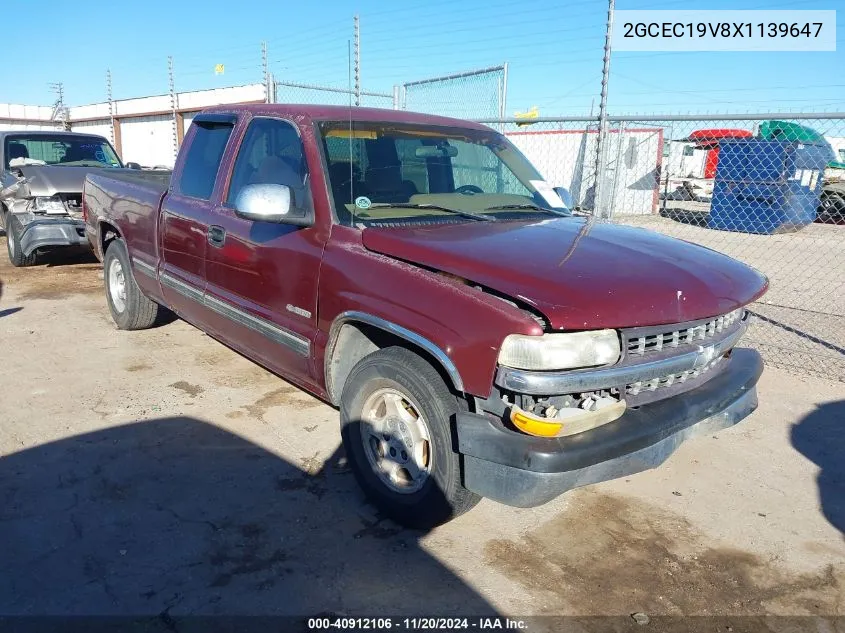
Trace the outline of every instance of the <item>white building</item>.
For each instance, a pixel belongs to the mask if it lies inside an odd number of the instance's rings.
[[[662,168],[664,137],[662,128],[637,128],[609,129],[607,145],[607,158],[609,190],[606,194],[609,208],[620,214],[650,214],[657,211],[659,200],[660,173]],[[524,131],[511,132],[506,135],[534,165],[551,185],[566,187],[572,195],[574,205],[592,208],[595,183],[595,158],[598,134],[596,130],[534,130]]]
[[[168,95],[163,95],[113,101],[111,105],[107,102],[69,107],[67,120],[72,131],[97,134],[110,139],[124,162],[137,162],[144,166],[173,166],[177,150],[195,114],[203,109],[214,105],[242,103],[263,103],[265,99],[265,87],[262,83],[192,92],[176,93],[175,110]],[[0,104],[0,130],[17,129],[56,129],[58,125],[52,107]]]

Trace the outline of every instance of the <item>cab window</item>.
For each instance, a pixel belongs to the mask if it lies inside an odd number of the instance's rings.
[[[303,145],[296,128],[289,122],[268,118],[256,118],[250,124],[245,135],[236,160],[228,193],[226,199],[227,204],[234,205],[238,196],[245,186],[252,184],[274,184],[285,185],[291,188],[294,206],[303,207],[307,205],[307,168]]]
[[[195,121],[196,129],[183,165],[179,185],[179,191],[184,195],[204,200],[209,200],[212,194],[224,151],[233,128],[232,124],[211,123]]]

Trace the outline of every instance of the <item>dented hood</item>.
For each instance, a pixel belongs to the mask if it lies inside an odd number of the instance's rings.
[[[13,169],[19,170],[28,181],[28,187],[31,196],[36,197],[44,196],[48,197],[58,193],[81,193],[86,175],[91,172],[103,169],[96,167],[35,165],[24,165]]]
[[[719,315],[743,306],[762,295],[768,282],[760,273],[736,260],[706,248],[641,229],[576,218],[563,218],[544,221],[495,221],[403,228],[368,228],[363,231],[363,243],[369,250],[456,275],[517,299],[541,312],[555,329],[617,328],[682,322]]]

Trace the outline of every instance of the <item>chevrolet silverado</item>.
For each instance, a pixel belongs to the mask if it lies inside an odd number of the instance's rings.
[[[164,307],[280,376],[339,408],[341,435],[349,465],[368,497],[388,515],[412,527],[437,525],[470,509],[482,496],[522,508],[542,504],[572,488],[659,466],[685,438],[736,424],[756,408],[756,384],[763,367],[757,351],[736,347],[747,327],[746,306],[764,294],[768,281],[754,269],[717,252],[651,232],[577,216],[564,204],[564,193],[552,187],[502,134],[477,123],[401,111],[302,105],[248,105],[211,108],[195,118],[169,178],[104,170],[88,174],[82,199],[89,240],[104,265],[105,296],[118,329],[149,328]]]
[[[81,193],[86,174],[93,169],[123,167],[115,151],[104,137],[87,134],[59,131],[23,131],[0,132],[0,161],[2,168],[0,175],[0,226],[6,231],[8,256],[12,264],[19,267],[35,264],[39,250],[68,246],[88,245],[81,210]]]

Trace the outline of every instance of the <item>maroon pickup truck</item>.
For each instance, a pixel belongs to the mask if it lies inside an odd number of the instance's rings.
[[[371,500],[391,517],[411,526],[437,525],[469,509],[483,496],[521,508],[541,504],[572,488],[659,466],[686,437],[733,425],[754,410],[762,362],[756,351],[735,347],[748,326],[745,306],[765,293],[767,281],[760,273],[718,252],[639,229],[602,223],[571,213],[561,191],[551,187],[501,133],[472,122],[399,111],[321,106],[255,105],[213,108],[195,117],[171,175],[101,171],[87,175],[83,205],[89,239],[104,263],[106,296],[113,319],[121,330],[151,327],[163,306],[263,366],[339,408],[342,438],[351,469]]]

